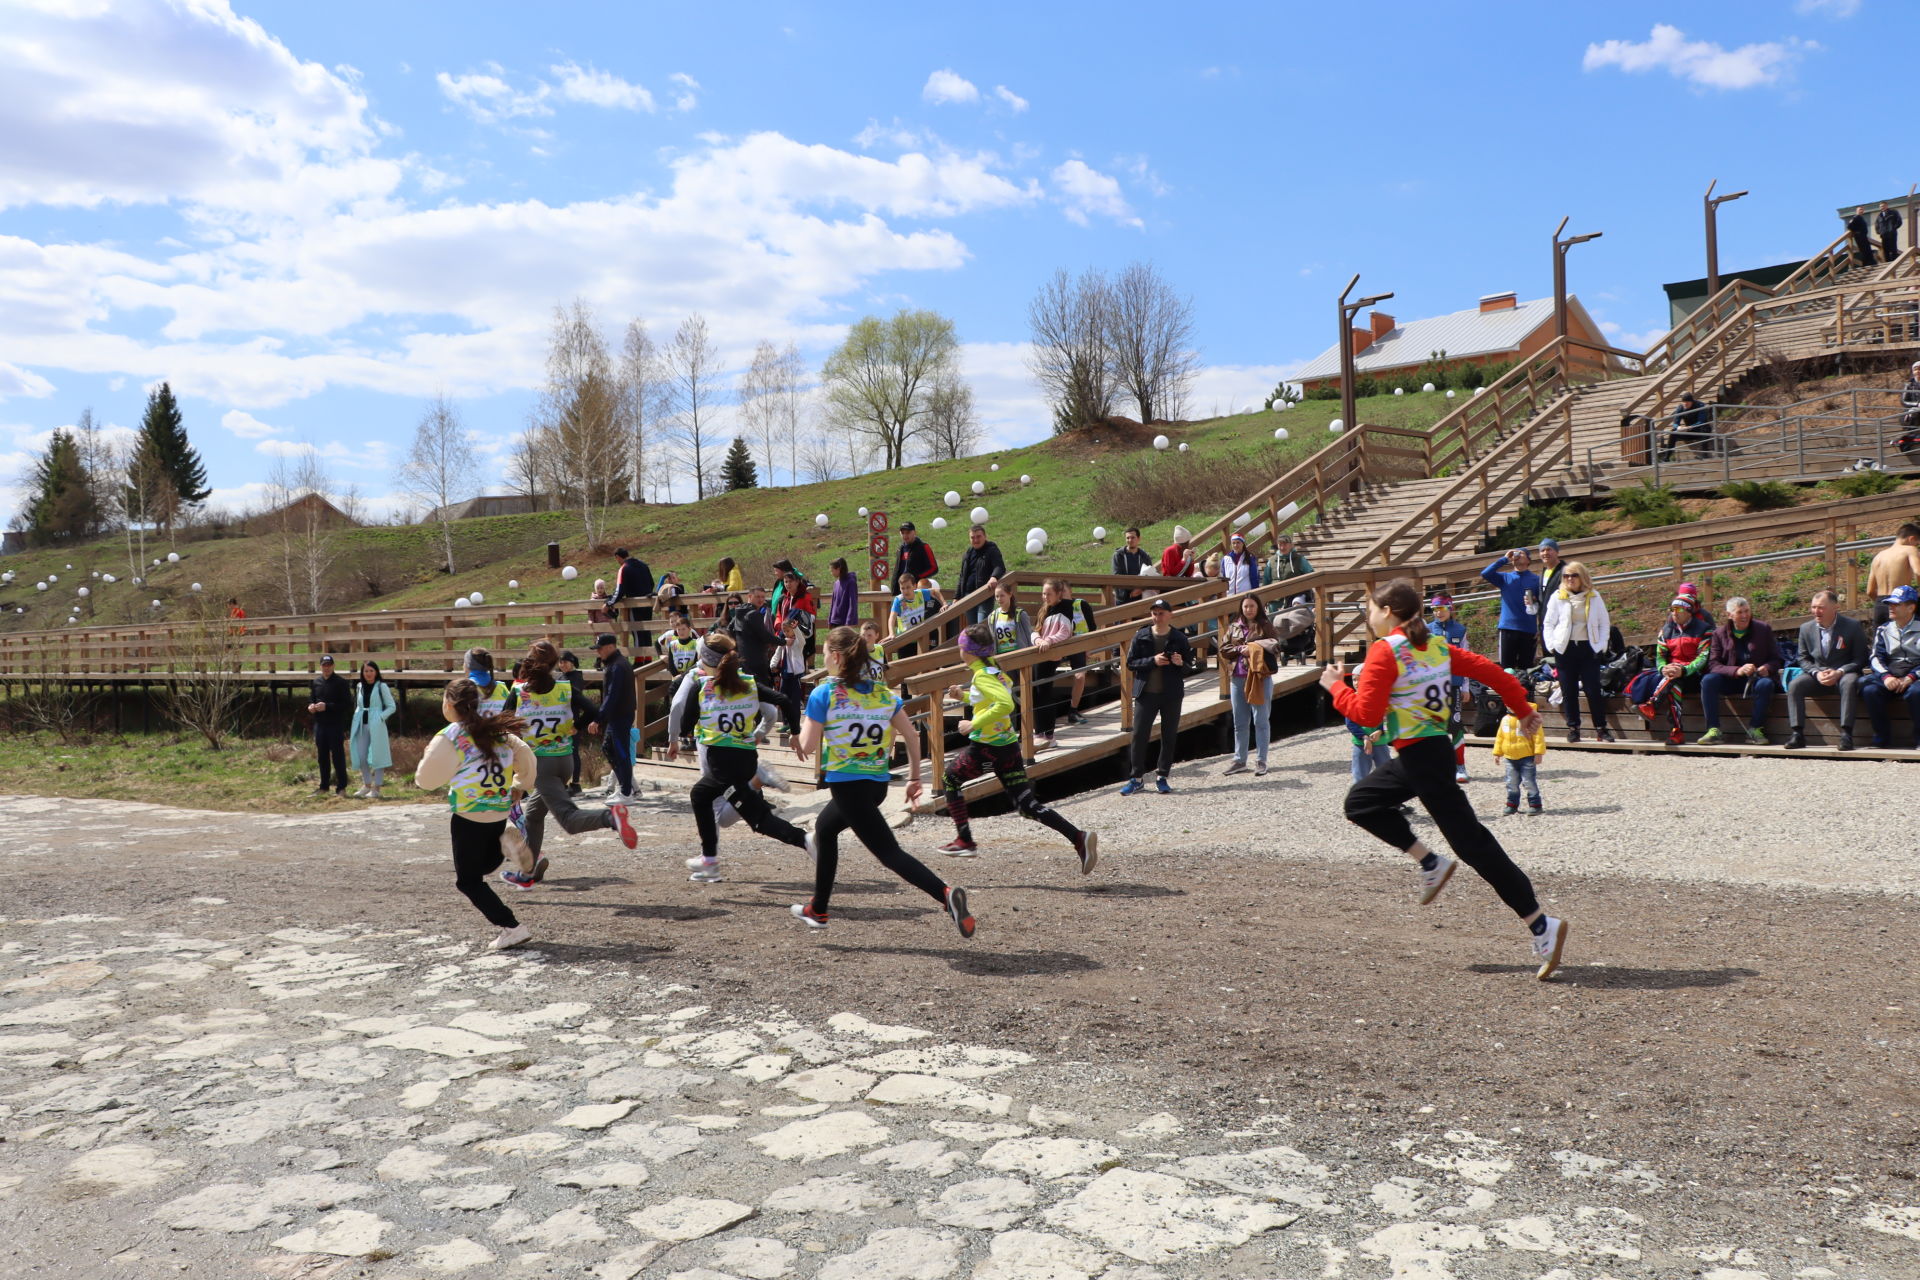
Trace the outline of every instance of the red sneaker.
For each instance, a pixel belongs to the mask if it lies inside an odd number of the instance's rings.
[[[623,844],[630,850],[637,849],[637,832],[630,823],[626,804],[610,804],[607,811],[613,816],[615,827]]]
[[[1651,702],[1637,704],[1636,709],[1641,716],[1651,724],[1656,720],[1656,706]]]
[[[1677,727],[1671,729],[1668,735],[1667,740],[1670,745],[1685,745],[1686,739],[1683,730]]]
[[[806,904],[792,904],[790,910],[792,915],[813,929],[826,929],[829,922],[827,913],[816,912],[810,899]]]
[[[960,838],[956,838],[948,844],[941,846],[939,851],[956,856],[970,856],[977,852],[977,844],[973,841]]]
[[[969,910],[966,890],[958,886],[949,886],[946,892],[945,900],[948,913],[955,923],[962,937],[970,939],[974,936],[976,922]]]

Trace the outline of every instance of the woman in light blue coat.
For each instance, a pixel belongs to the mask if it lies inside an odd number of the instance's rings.
[[[355,685],[355,707],[350,725],[349,747],[352,764],[362,779],[362,789],[356,793],[356,798],[380,799],[384,771],[393,766],[386,723],[396,712],[396,703],[390,686],[383,681],[378,664],[368,661],[362,666],[360,679]]]

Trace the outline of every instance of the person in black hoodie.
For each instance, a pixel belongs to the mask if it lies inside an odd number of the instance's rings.
[[[320,674],[311,683],[308,711],[313,717],[313,727],[318,758],[319,782],[314,794],[325,794],[330,788],[343,798],[346,793],[347,772],[345,747],[348,727],[354,708],[354,696],[350,684],[336,673],[333,655],[323,655],[320,660]],[[330,768],[334,783],[329,785]]]
[[[603,750],[616,779],[615,800],[631,800],[633,796],[632,730],[635,716],[635,696],[631,663],[620,649],[616,637],[609,633],[597,636],[596,647],[602,671],[602,698],[588,733],[600,736]]]
[[[1876,265],[1869,230],[1868,222],[1863,209],[1858,209],[1843,223],[1852,241],[1853,267]]]
[[[749,595],[749,602],[743,605],[736,595],[728,599],[728,619],[725,630],[736,642],[739,668],[756,682],[778,688],[778,683],[771,669],[771,657],[782,642],[772,628],[767,609],[767,594],[764,588],[754,586]]]

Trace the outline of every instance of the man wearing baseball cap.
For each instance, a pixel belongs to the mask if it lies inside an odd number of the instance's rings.
[[[318,785],[314,793],[321,796],[331,789],[344,798],[346,793],[347,777],[346,747],[347,730],[354,708],[354,695],[348,682],[336,673],[334,656],[326,654],[319,659],[319,675],[311,682],[308,712],[313,718],[313,729],[318,759]]]
[[[595,646],[603,676],[602,696],[594,722],[588,726],[588,733],[600,735],[602,747],[616,780],[616,789],[609,798],[616,804],[633,800],[633,763],[631,738],[635,712],[634,682],[631,664],[619,647],[617,637],[605,632],[596,638]]]
[[[1880,599],[1890,614],[1889,620],[1876,629],[1869,675],[1861,681],[1861,693],[1873,728],[1872,746],[1880,750],[1891,746],[1890,706],[1896,699],[1904,702],[1915,731],[1920,734],[1920,620],[1916,620],[1916,606],[1920,604],[1920,592],[1912,585],[1900,585]]]
[[[919,537],[914,523],[910,521],[900,526],[901,540],[892,579],[896,583],[901,572],[913,572],[916,578],[923,580],[933,577],[937,570],[937,560],[930,546]]]
[[[1172,604],[1162,596],[1149,603],[1151,623],[1137,631],[1130,644],[1127,661],[1132,676],[1134,704],[1130,780],[1119,794],[1134,795],[1146,790],[1143,783],[1154,720],[1160,719],[1161,737],[1156,786],[1161,794],[1171,793],[1168,776],[1175,760],[1186,673],[1195,670],[1195,655],[1185,634],[1171,626]]]

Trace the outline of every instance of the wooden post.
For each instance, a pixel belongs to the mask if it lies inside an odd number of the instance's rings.
[[[1024,713],[1021,717],[1020,740],[1021,757],[1023,761],[1034,759],[1033,728],[1036,710],[1034,696],[1033,665],[1028,665],[1020,671],[1021,705]]]
[[[931,764],[932,796],[937,798],[944,790],[945,756],[944,704],[946,692],[943,687],[929,693],[928,754]]]
[[[1124,659],[1125,655],[1123,650],[1122,660],[1119,666],[1121,701],[1121,726],[1124,731],[1130,732],[1133,726],[1133,687],[1134,677],[1131,669]]]

